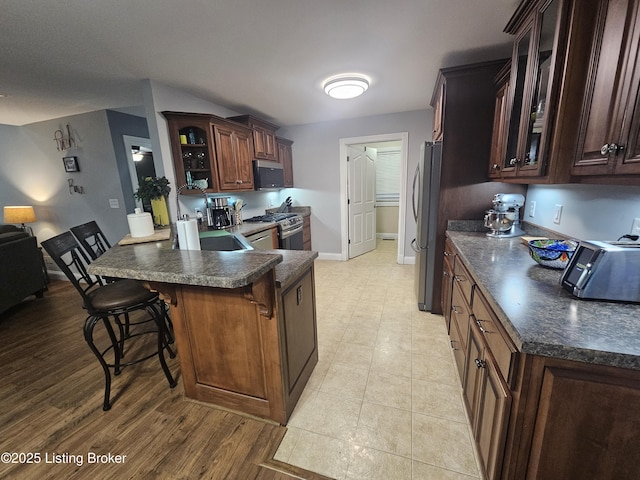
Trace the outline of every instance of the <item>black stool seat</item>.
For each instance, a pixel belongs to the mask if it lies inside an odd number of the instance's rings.
[[[101,277],[90,275],[86,269],[90,262],[89,258],[71,232],[67,232],[40,243],[43,247],[79,292],[83,300],[83,306],[89,314],[84,323],[84,337],[89,347],[96,356],[103,369],[105,377],[105,391],[103,405],[103,410],[110,410],[111,368],[117,376],[123,367],[135,364],[156,356],[171,388],[177,385],[167,365],[164,355],[165,349],[173,359],[175,355],[169,344],[174,340],[169,329],[171,324],[166,310],[166,306],[157,293],[149,290],[139,281],[127,279],[106,283]],[[143,348],[135,352],[140,356],[126,362],[122,361],[125,356],[124,342],[136,337],[154,335],[157,340],[157,350],[150,353]],[[99,348],[94,337],[95,326],[99,323],[103,324],[108,336],[108,346]],[[138,331],[130,331],[130,327],[137,327],[150,322],[153,328],[142,328]],[[135,318],[135,322],[130,322],[130,314],[141,312]],[[104,337],[98,337],[100,343],[104,343]],[[142,347],[148,348],[148,344],[142,343]]]
[[[157,294],[152,292],[143,286],[139,281],[128,279],[124,279],[117,282],[107,284],[86,294],[90,302],[92,310],[96,312],[107,312],[111,310],[126,308],[152,301],[157,300]]]

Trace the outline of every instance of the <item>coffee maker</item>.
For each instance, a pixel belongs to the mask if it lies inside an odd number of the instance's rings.
[[[229,202],[229,197],[208,197],[207,214],[207,220],[209,228],[216,229],[223,229],[231,225],[231,220]]]
[[[510,237],[521,236],[526,233],[519,227],[520,223],[519,212],[520,208],[524,206],[525,202],[525,197],[521,194],[506,194],[500,193],[494,195],[492,202],[493,208],[485,212],[484,219],[484,227],[491,229],[486,235],[492,237]]]

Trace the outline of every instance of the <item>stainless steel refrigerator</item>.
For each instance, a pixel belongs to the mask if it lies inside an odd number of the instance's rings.
[[[433,289],[435,278],[436,235],[442,159],[442,142],[425,142],[421,148],[421,153],[414,177],[412,201],[413,205],[413,212],[416,223],[416,238],[412,240],[411,245],[415,253],[415,277],[414,281],[419,310],[431,311],[435,302],[440,300],[433,298]]]

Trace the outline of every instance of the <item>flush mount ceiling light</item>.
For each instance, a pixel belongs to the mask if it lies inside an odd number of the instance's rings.
[[[333,98],[340,99],[347,99],[354,98],[364,93],[369,88],[369,80],[365,77],[361,75],[351,74],[347,74],[329,78],[324,82],[323,86],[325,93]]]
[[[143,160],[144,156],[145,155],[141,152],[141,148],[138,146],[132,146],[131,148],[133,161],[136,162]]]

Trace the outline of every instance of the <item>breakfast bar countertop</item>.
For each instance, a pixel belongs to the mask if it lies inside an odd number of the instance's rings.
[[[277,287],[284,287],[310,266],[318,255],[316,251],[279,250],[196,251],[171,249],[168,242],[154,242],[122,246],[116,245],[88,266],[90,273],[108,277],[127,278],[150,281],[224,288],[237,288],[250,284],[275,267]]]
[[[279,252],[270,250],[207,251],[171,249],[169,241],[122,246],[116,245],[90,264],[89,273],[97,275],[168,283],[225,288],[238,288],[254,282],[282,262],[283,256]]]
[[[526,354],[539,355],[640,370],[640,305],[578,299],[562,288],[559,282],[563,270],[550,269],[540,266],[530,258],[527,246],[522,243],[520,238],[491,238],[482,233],[454,231],[449,230],[447,234],[461,255],[462,259],[506,330],[520,351]]]

